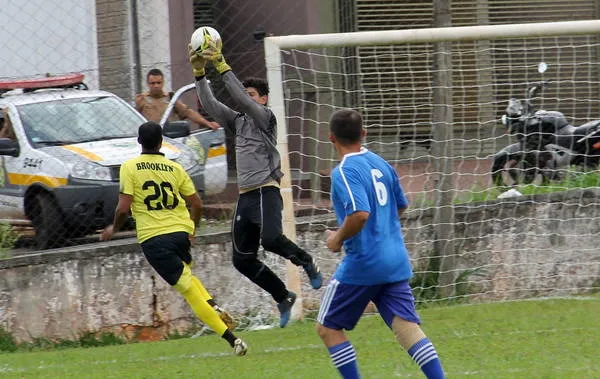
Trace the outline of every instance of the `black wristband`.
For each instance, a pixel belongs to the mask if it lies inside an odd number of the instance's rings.
[[[198,81],[199,81],[205,77],[205,75],[201,75],[203,76],[195,76],[195,80]]]

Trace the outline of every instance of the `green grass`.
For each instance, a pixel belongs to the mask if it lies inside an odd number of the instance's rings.
[[[0,259],[8,259],[12,257],[11,249],[13,249],[19,237],[11,225],[5,222],[0,222]]]
[[[473,202],[482,202],[497,199],[499,195],[510,188],[514,188],[524,195],[532,195],[559,192],[571,189],[580,188],[591,188],[600,187],[600,172],[596,171],[582,172],[573,168],[571,171],[565,172],[563,178],[559,180],[551,181],[545,184],[523,184],[512,187],[489,187],[485,188],[479,185],[474,185],[468,190],[459,191],[455,197],[453,202],[456,204],[461,204]],[[426,205],[433,205],[433,202],[420,199]]]
[[[552,299],[429,308],[420,311],[424,329],[435,344],[449,378],[600,378],[600,295],[591,297],[564,299]],[[338,378],[325,349],[316,335],[313,322],[297,322],[284,329],[276,329],[241,333],[251,347],[246,357],[232,356],[227,343],[214,335],[157,342],[72,349],[65,348],[48,351],[4,353],[0,355],[0,377],[5,378],[281,378]],[[419,369],[401,349],[381,320],[375,316],[366,316],[349,335],[357,351],[363,378],[423,377]]]

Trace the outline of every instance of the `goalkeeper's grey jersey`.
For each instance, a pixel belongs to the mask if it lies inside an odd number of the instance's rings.
[[[245,190],[260,186],[274,180],[278,182],[283,175],[280,168],[280,156],[276,146],[277,121],[272,111],[268,108],[255,102],[251,97],[247,95],[243,86],[232,71],[228,71],[221,76],[234,103],[234,110],[220,102],[215,98],[205,77],[195,82],[199,99],[203,107],[208,113],[212,117],[224,127],[232,128],[235,136],[235,146],[237,170],[237,179],[239,190]]]

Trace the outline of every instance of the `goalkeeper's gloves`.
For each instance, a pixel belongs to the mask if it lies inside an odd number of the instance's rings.
[[[212,62],[213,65],[218,73],[222,74],[227,71],[231,71],[231,67],[227,64],[221,51],[222,49],[222,41],[215,42],[209,36],[205,36],[207,48],[202,50],[202,54],[205,59]]]
[[[194,75],[196,77],[200,77],[205,76],[205,67],[207,60],[199,53],[192,49],[191,44],[188,44],[188,50],[189,60],[192,66]]]

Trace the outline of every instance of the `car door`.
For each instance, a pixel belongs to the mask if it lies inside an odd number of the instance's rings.
[[[18,174],[17,168],[23,166],[24,162],[22,156],[0,155],[1,164],[0,165],[0,221],[8,222],[12,224],[24,222],[27,222],[24,212],[23,200],[25,191],[22,185],[14,184],[11,180],[14,173]],[[0,132],[0,138],[8,140],[15,140],[19,142],[14,133],[14,125],[15,115],[8,106],[0,110],[4,114],[4,118]]]
[[[15,108],[9,106],[7,114],[10,119],[10,124],[14,132],[14,138],[18,145],[19,151],[18,156],[2,155],[3,184],[0,188],[0,212],[1,218],[11,220],[15,223],[24,222],[29,223],[24,210],[24,201],[27,190],[34,185],[49,189],[67,184],[68,172],[64,164],[60,161],[44,152],[40,149],[36,149],[31,146],[25,133],[23,124]]]

